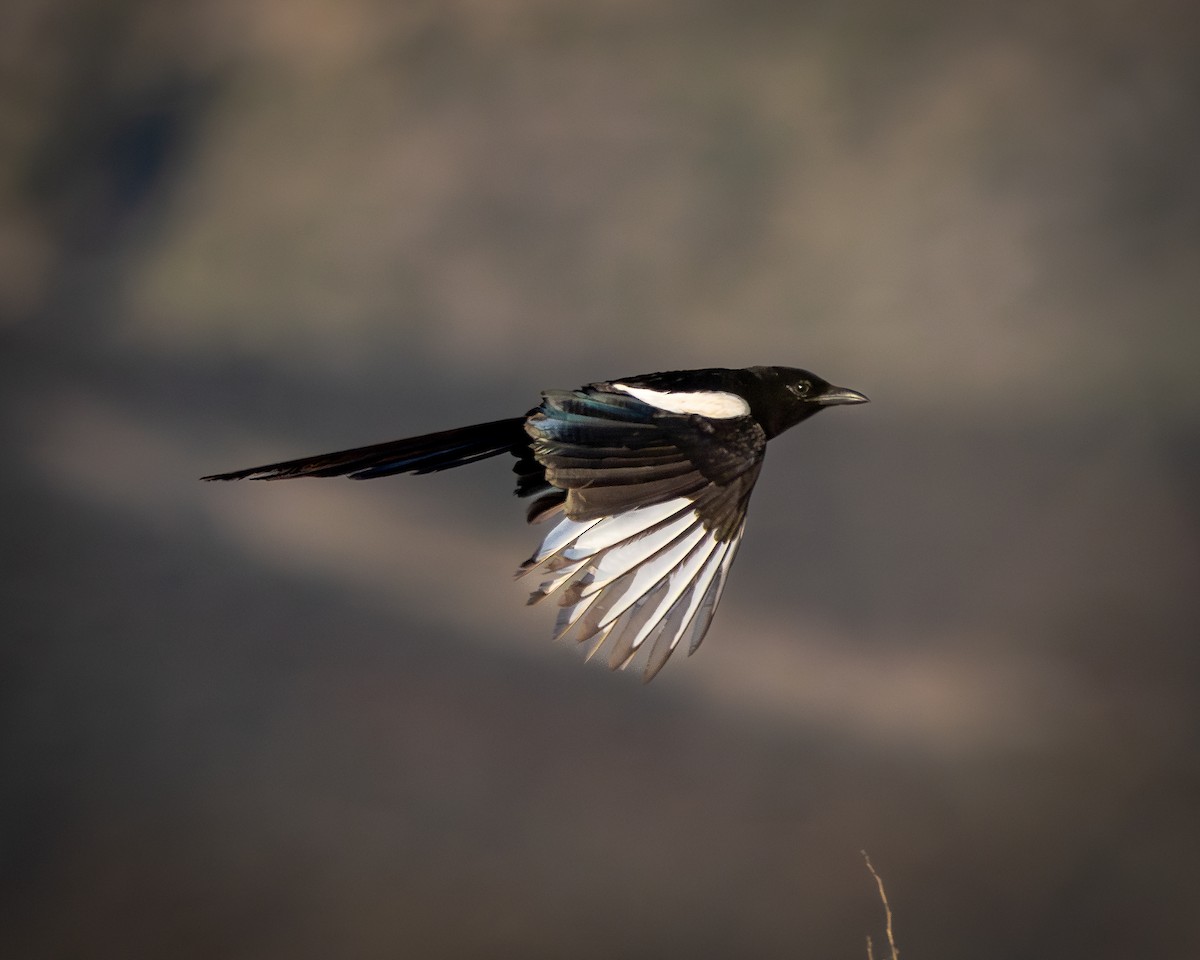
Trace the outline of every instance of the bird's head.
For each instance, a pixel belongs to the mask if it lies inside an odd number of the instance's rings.
[[[763,426],[769,437],[773,437],[828,407],[837,405],[867,403],[868,397],[852,389],[836,386],[806,370],[787,367],[751,367],[762,385],[748,399],[754,416]]]

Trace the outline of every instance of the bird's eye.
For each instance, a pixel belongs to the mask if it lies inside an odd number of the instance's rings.
[[[805,380],[797,383],[789,384],[789,390],[798,398],[802,399],[807,396],[811,388],[811,383]]]

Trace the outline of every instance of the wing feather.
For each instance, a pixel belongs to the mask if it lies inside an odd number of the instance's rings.
[[[644,677],[651,680],[681,643],[693,652],[707,631],[744,529],[746,507],[761,466],[766,440],[762,429],[750,416],[715,419],[657,408],[601,383],[578,391],[549,391],[526,422],[534,459],[544,468],[546,484],[564,492],[561,518],[519,572],[541,577],[529,600],[531,604],[557,594],[559,606],[555,637],[589,645],[588,658],[608,643],[607,661],[612,668],[626,668],[642,650],[648,651]]]

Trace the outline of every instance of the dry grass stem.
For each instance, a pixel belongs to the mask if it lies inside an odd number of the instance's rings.
[[[868,855],[865,850],[861,852],[867,867],[877,885],[880,898],[885,910],[886,926],[886,934],[890,952],[890,960],[898,960],[899,952],[894,939],[892,913],[883,881],[875,869]],[[866,937],[867,943],[868,960],[874,960],[873,945],[870,935]]]

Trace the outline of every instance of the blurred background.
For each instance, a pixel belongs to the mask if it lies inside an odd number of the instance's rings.
[[[0,955],[7,957],[865,957],[868,934],[882,954],[883,911],[861,849],[885,878],[902,954],[917,958],[1200,957],[1200,507],[1200,65],[1196,9],[1182,0],[882,4],[545,0],[100,2],[8,0],[0,17],[0,384],[4,438],[0,706]],[[502,460],[435,477],[212,486],[199,475],[524,412],[542,389],[664,369],[758,364],[801,365],[870,395],[871,406],[831,411],[773,443],[720,613],[696,657],[674,659],[650,687],[549,642],[552,610],[528,607],[511,571],[536,545]]]

